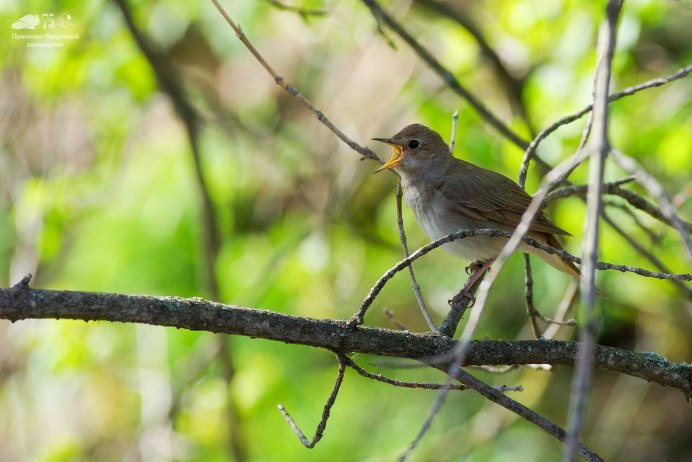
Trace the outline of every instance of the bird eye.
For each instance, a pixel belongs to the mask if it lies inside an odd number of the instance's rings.
[[[414,139],[410,141],[409,140],[408,147],[412,149],[416,149],[420,144],[418,140]]]

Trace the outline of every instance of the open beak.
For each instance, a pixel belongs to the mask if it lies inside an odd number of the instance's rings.
[[[391,158],[377,170],[373,173],[377,173],[384,170],[389,169],[396,166],[402,161],[403,157],[403,151],[402,147],[389,138],[373,138],[374,141],[382,142],[393,146],[394,152]]]

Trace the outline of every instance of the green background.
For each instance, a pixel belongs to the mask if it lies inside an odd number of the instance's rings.
[[[205,266],[201,199],[185,129],[112,2],[3,1],[0,5],[0,23],[6,39],[0,41],[0,286],[10,286],[31,271],[36,288],[211,298]],[[336,374],[337,364],[330,352],[266,341],[148,326],[45,320],[0,323],[0,461],[230,461],[229,436],[233,432],[248,461],[393,461],[416,435],[434,399],[433,391],[392,388],[348,372],[323,440],[312,451],[302,447],[275,407],[281,402],[311,437]],[[131,1],[135,22],[164,53],[204,121],[200,135],[202,169],[219,222],[222,243],[212,269],[223,302],[319,318],[350,318],[375,280],[402,257],[395,222],[394,175],[371,175],[378,165],[362,160],[275,83],[237,38],[210,2]],[[389,30],[383,38],[366,6],[356,1],[307,1],[293,4],[326,11],[326,15],[304,17],[260,0],[223,3],[267,61],[350,137],[388,159],[389,150],[369,139],[390,136],[408,123],[422,122],[449,138],[452,112],[460,110],[455,155],[516,179],[523,152],[492,130]],[[480,3],[449,2],[476,23],[520,86],[529,125],[471,36],[454,21],[414,1],[383,4],[465,85],[524,138],[590,103],[602,2],[491,0]],[[682,394],[626,376],[596,372],[583,440],[608,460],[680,460],[691,453],[692,414]],[[690,220],[690,167],[692,159],[692,88],[689,78],[611,104],[611,143],[657,176],[685,219]],[[471,392],[453,393],[411,460],[477,461],[558,460],[562,445],[533,426]],[[659,353],[673,361],[691,361],[691,304],[672,283],[613,272],[600,272],[598,285],[609,297],[599,302],[602,344]],[[613,91],[671,73],[692,61],[692,4],[688,1],[625,1],[613,67]],[[515,255],[503,270],[475,336],[479,338],[532,338],[523,303],[522,259]],[[494,384],[523,385],[525,390],[511,396],[565,427],[572,368],[557,367],[550,373],[523,368],[498,377],[481,371],[476,375]],[[677,235],[659,222],[612,207],[611,215],[629,235],[675,272],[690,271]],[[415,265],[423,293],[438,321],[446,314],[447,301],[464,282],[463,262],[438,250]],[[30,48],[12,36],[11,24],[26,14],[71,14],[80,37],[57,48]],[[385,287],[365,320],[370,325],[393,327],[383,314],[387,308],[412,331],[426,330],[404,272]],[[551,317],[569,283],[568,276],[534,263],[536,307]],[[563,241],[566,249],[579,255],[585,207],[579,199],[567,198],[548,209],[555,222],[575,235]],[[559,130],[539,147],[541,157],[553,165],[575,152],[584,124],[584,119]],[[602,225],[601,260],[655,269],[614,231]],[[401,380],[442,381],[441,374],[359,355],[357,363]],[[414,248],[428,241],[405,210],[409,242]],[[616,181],[626,175],[610,163],[605,178]],[[534,192],[541,178],[532,167],[527,190]],[[588,169],[580,167],[570,179],[584,184]],[[557,338],[574,339],[574,329],[566,328]]]

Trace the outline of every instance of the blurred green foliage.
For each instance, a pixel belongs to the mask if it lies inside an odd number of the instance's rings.
[[[35,288],[208,297],[200,196],[188,139],[168,97],[157,89],[155,75],[126,28],[119,10],[111,2],[0,2],[0,15],[7,39],[0,42],[0,286],[9,286],[31,271]],[[381,461],[395,459],[416,434],[435,395],[428,391],[390,388],[348,372],[323,440],[312,450],[303,449],[275,407],[282,402],[307,434],[311,435],[336,374],[336,361],[325,351],[234,337],[221,353],[217,335],[146,326],[58,321],[0,322],[0,460],[45,461],[230,461],[228,403],[236,409],[239,437],[249,460]],[[170,59],[190,99],[205,120],[201,135],[202,166],[223,238],[213,270],[223,302],[321,318],[349,318],[378,276],[401,258],[395,221],[394,177],[386,173],[371,176],[376,164],[363,162],[296,101],[277,86],[242,45],[209,2],[130,1],[136,23]],[[326,16],[301,16],[261,0],[225,3],[229,13],[277,71],[313,101],[338,126],[363,145],[372,137],[391,135],[410,122],[422,122],[449,136],[453,111],[459,109],[456,155],[516,179],[522,152],[488,127],[391,32],[382,38],[368,10],[360,2],[300,1],[292,5],[326,10]],[[493,0],[480,3],[448,2],[452,8],[474,21],[518,84],[530,124],[521,117],[506,88],[470,34],[424,2],[389,2],[385,4],[460,80],[524,137],[590,102],[602,2]],[[692,415],[680,395],[629,377],[598,373],[594,385],[584,441],[609,460],[680,460],[691,452]],[[636,159],[662,182],[684,218],[691,219],[689,167],[692,163],[692,89],[689,78],[612,103],[611,142]],[[412,460],[556,460],[562,449],[558,441],[468,391],[451,396]],[[674,361],[691,361],[690,304],[672,283],[605,271],[598,284],[609,296],[601,305],[603,343],[662,354]],[[691,2],[626,1],[613,72],[613,91],[670,73],[692,61]],[[496,286],[476,336],[498,338],[530,338],[523,305],[521,258],[513,257]],[[559,368],[551,373],[525,369],[497,377],[480,372],[482,378],[497,384],[523,384],[526,390],[511,396],[564,426],[571,369]],[[415,265],[423,293],[439,320],[464,279],[463,263],[438,251]],[[653,233],[646,233],[629,215],[614,208],[611,214],[631,236],[675,272],[690,270],[675,232],[646,216],[636,215]],[[25,14],[71,14],[79,37],[56,48],[33,48],[13,37],[10,25]],[[388,284],[367,316],[367,324],[390,326],[382,311],[388,307],[412,331],[426,329],[404,273]],[[551,316],[569,281],[538,262],[534,266],[536,306]],[[559,129],[539,147],[539,154],[553,166],[575,151],[584,124],[584,120]],[[578,254],[584,217],[584,203],[572,197],[550,207],[555,222],[576,235],[565,242],[566,249]],[[650,268],[651,264],[604,224],[601,244],[602,260]],[[359,356],[357,362],[403,380],[441,381],[439,374]],[[404,217],[412,247],[427,242],[407,210]],[[236,373],[229,383],[218,355],[232,357]],[[541,177],[532,169],[527,186],[534,192]],[[607,179],[621,179],[624,173],[609,165]],[[579,168],[571,180],[584,183],[587,169]],[[380,146],[372,146],[384,158],[390,154]],[[572,338],[575,332],[565,329],[560,338]]]

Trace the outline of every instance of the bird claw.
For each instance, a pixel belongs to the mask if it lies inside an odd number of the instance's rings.
[[[481,260],[476,260],[471,263],[467,266],[465,268],[465,273],[469,275],[477,271],[483,267],[485,263]]]

